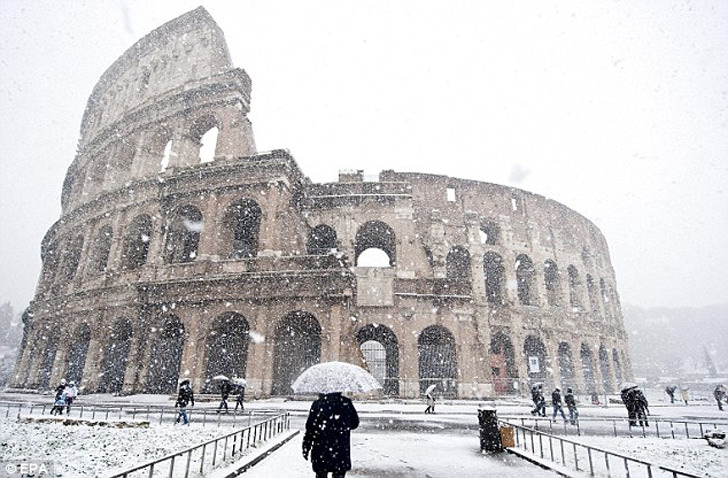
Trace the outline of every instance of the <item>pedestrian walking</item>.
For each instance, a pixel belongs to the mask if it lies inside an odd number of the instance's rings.
[[[635,411],[639,426],[645,426],[649,427],[649,424],[647,418],[649,414],[648,402],[643,392],[639,389],[634,389]]]
[[[49,415],[62,415],[66,404],[66,393],[64,389],[60,394],[57,394],[54,398],[54,403],[52,408]]]
[[[195,406],[193,389],[191,388],[189,379],[184,379],[180,384],[178,395],[175,405],[177,409],[177,415],[175,424],[178,424],[182,418],[184,425],[189,425],[189,422],[187,414],[187,406]]]
[[[556,420],[557,413],[561,412],[560,413],[564,421],[566,421],[566,417],[563,409],[561,393],[558,387],[553,390],[551,398],[552,398],[553,416],[552,420]]]
[[[70,413],[71,407],[76,398],[78,394],[78,390],[74,382],[70,382],[65,390],[66,396],[65,394],[66,414],[69,415]]]
[[[685,385],[684,385],[680,387],[681,400],[682,399],[686,407],[687,405],[688,407],[688,402],[690,394],[689,393],[689,387]]]
[[[435,399],[432,394],[433,393],[427,393],[426,396],[426,400],[427,406],[424,412],[426,414],[434,414],[435,412]]]
[[[628,414],[629,426],[637,426],[636,417],[637,419],[637,403],[634,391],[636,390],[637,386],[633,386],[628,388],[623,388],[621,392],[621,398],[627,410]]]
[[[576,404],[575,398],[573,393],[572,388],[567,388],[566,393],[564,396],[564,401],[569,411],[569,420],[570,424],[575,425],[579,417],[579,413]]]
[[[723,411],[723,401],[726,397],[726,389],[724,385],[720,384],[718,384],[715,388],[713,394],[715,399],[716,399],[718,407],[720,411]]]
[[[308,460],[310,454],[312,468],[317,478],[325,478],[332,472],[332,478],[344,478],[347,471],[351,470],[350,443],[350,431],[357,428],[359,424],[359,418],[353,404],[349,398],[345,397],[339,392],[320,394],[318,399],[313,402],[307,419],[303,441],[302,451],[304,459]]]
[[[217,413],[221,413],[224,409],[224,413],[228,413],[228,405],[227,401],[229,397],[230,392],[232,391],[232,387],[230,382],[227,378],[221,381],[220,389],[221,397],[221,401],[217,411]]]
[[[235,411],[237,411],[238,407],[240,407],[242,412],[243,410],[244,412],[244,401],[245,389],[245,385],[241,384],[237,384],[236,387],[236,400]]]
[[[667,385],[665,389],[665,391],[668,395],[670,398],[670,403],[673,404],[675,403],[675,392],[677,388],[675,385]]]
[[[532,400],[534,404],[534,408],[531,413],[533,415],[545,417],[546,415],[546,409],[545,398],[543,392],[542,385],[538,384],[533,386],[531,390],[532,396]]]

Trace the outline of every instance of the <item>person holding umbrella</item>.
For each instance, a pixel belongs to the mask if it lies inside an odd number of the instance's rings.
[[[435,414],[435,405],[436,401],[433,395],[433,392],[437,384],[428,386],[425,392],[427,406],[424,412],[426,414]]]
[[[213,380],[220,380],[220,387],[221,401],[218,408],[217,413],[221,413],[224,409],[224,413],[228,413],[228,405],[227,401],[232,390],[232,386],[228,377],[224,375],[218,375],[214,377],[213,376]]]

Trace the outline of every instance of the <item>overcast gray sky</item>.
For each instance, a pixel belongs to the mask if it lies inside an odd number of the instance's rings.
[[[39,249],[43,235],[60,214],[60,192],[65,172],[74,158],[82,113],[91,90],[104,70],[138,39],[161,24],[203,4],[224,31],[235,66],[244,68],[253,80],[251,120],[259,151],[287,147],[313,182],[335,181],[339,169],[362,169],[371,176],[384,169],[433,173],[515,186],[558,200],[593,221],[607,237],[622,301],[641,306],[697,306],[728,302],[728,196],[728,1],[491,2],[483,1],[222,1],[0,0],[0,265],[0,303],[8,300],[21,311],[32,297],[40,269]]]

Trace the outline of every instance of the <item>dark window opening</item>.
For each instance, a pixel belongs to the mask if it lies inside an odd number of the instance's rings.
[[[321,328],[317,321],[312,315],[301,312],[295,312],[286,316],[276,329],[274,340],[273,380],[271,394],[276,395],[288,395],[292,393],[291,385],[302,372],[311,366],[320,363],[321,355]]]
[[[534,283],[535,271],[532,260],[527,255],[523,254],[517,256],[516,263],[517,292],[520,303],[528,306],[535,305]]]
[[[152,234],[152,222],[150,217],[146,215],[142,215],[136,217],[128,227],[123,253],[123,265],[124,269],[135,269],[145,264],[147,260],[147,256]]]
[[[197,207],[190,205],[186,205],[174,212],[167,228],[167,238],[165,250],[165,261],[168,263],[182,263],[194,261],[197,256],[199,241],[201,232],[204,226],[202,213]]]
[[[381,325],[367,325],[356,334],[357,340],[362,349],[365,343],[374,342],[380,344],[382,348],[377,356],[374,352],[370,355],[363,348],[364,357],[368,365],[372,360],[377,363],[380,371],[382,367],[382,359],[383,357],[384,377],[381,383],[383,387],[382,391],[384,395],[393,396],[399,396],[399,368],[398,343],[395,335],[388,327]],[[384,356],[380,356],[382,351]]]
[[[244,199],[231,204],[228,209],[225,218],[225,223],[232,236],[232,257],[236,259],[256,257],[258,250],[259,232],[262,215],[261,209],[255,201]]]
[[[310,231],[307,243],[307,253],[310,255],[327,255],[336,249],[337,234],[335,230],[329,226],[325,225],[318,225]]]
[[[544,277],[546,292],[547,302],[549,306],[559,307],[561,304],[560,277],[558,268],[555,262],[547,259],[544,266]]]
[[[390,267],[394,267],[396,263],[396,244],[394,231],[386,224],[380,221],[370,221],[361,226],[357,232],[355,240],[355,256],[357,265],[359,265],[359,257],[366,249],[379,249],[385,253],[388,258]]]
[[[448,279],[469,279],[471,276],[471,262],[468,250],[460,246],[454,246],[447,255],[446,264],[446,275]]]
[[[177,387],[185,335],[185,329],[180,319],[174,316],[170,316],[164,322],[160,328],[152,331],[151,336],[152,343],[148,365],[146,388],[146,393],[172,393],[176,391]]]
[[[131,346],[132,334],[132,329],[131,322],[127,319],[119,319],[114,323],[109,332],[109,338],[106,345],[104,358],[102,364],[102,374],[98,391],[101,393],[118,393],[122,391],[123,387],[129,351]]]
[[[222,315],[216,319],[209,334],[205,347],[206,355],[206,375],[205,390],[209,392],[217,392],[218,383],[212,381],[213,377],[221,374],[231,378],[245,378],[247,365],[248,346],[250,341],[249,332],[249,325],[246,319],[238,313],[231,312]]]
[[[419,371],[420,394],[424,395],[429,386],[435,385],[434,393],[449,398],[457,398],[457,361],[454,338],[450,331],[440,326],[430,326],[423,330],[418,339]]]
[[[502,304],[503,302],[502,289],[504,281],[505,269],[503,265],[501,256],[493,252],[489,252],[484,255],[484,270],[485,280],[486,298],[489,303],[498,304]]]

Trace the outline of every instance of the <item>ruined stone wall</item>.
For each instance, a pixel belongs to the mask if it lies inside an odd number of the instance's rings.
[[[160,27],[132,47],[105,73],[92,93],[83,122],[78,155],[70,166],[64,186],[62,217],[49,230],[41,246],[43,266],[36,294],[26,314],[26,337],[18,361],[14,387],[46,389],[63,378],[78,380],[86,391],[172,393],[181,377],[190,378],[196,390],[214,390],[213,376],[223,373],[248,380],[248,397],[289,394],[291,381],[307,366],[322,361],[341,360],[387,370],[381,377],[387,396],[418,397],[431,384],[444,396],[469,398],[526,392],[534,381],[572,386],[581,391],[613,391],[631,372],[615,277],[605,238],[589,220],[559,203],[519,189],[444,176],[383,171],[376,182],[364,182],[360,171],[343,173],[335,184],[312,184],[286,150],[257,154],[249,121],[250,81],[244,71],[232,68],[222,32],[202,8]],[[201,161],[201,137],[214,128],[218,130],[213,161]],[[375,266],[362,260],[373,249],[385,257],[386,263]]]

